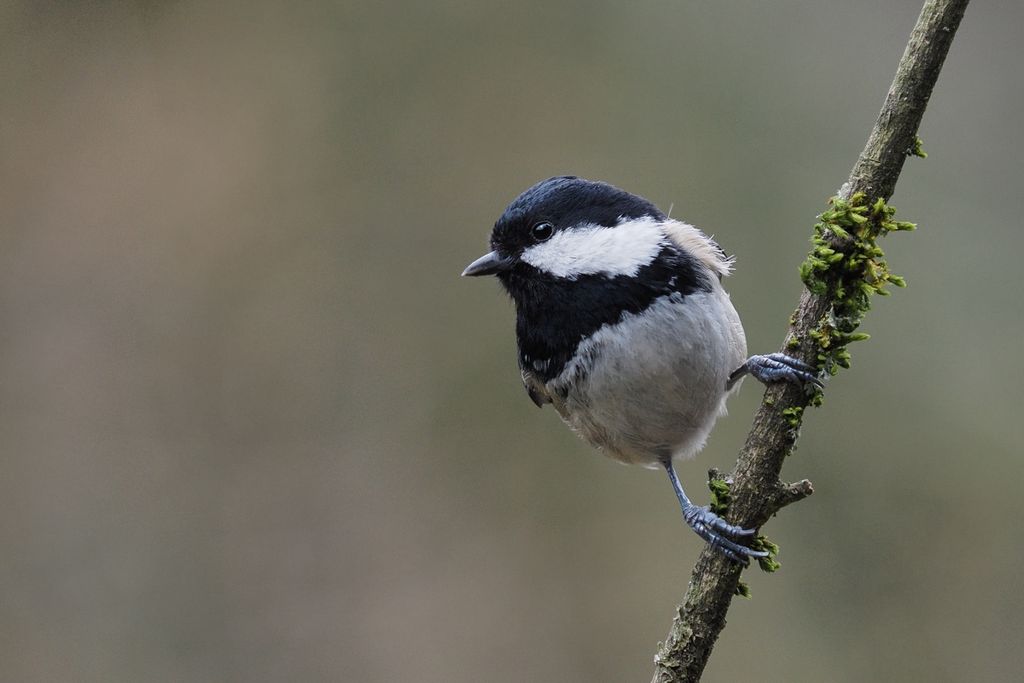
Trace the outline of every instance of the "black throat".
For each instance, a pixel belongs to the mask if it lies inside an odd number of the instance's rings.
[[[515,301],[517,312],[516,326],[520,367],[546,382],[559,375],[572,357],[580,343],[605,325],[618,323],[626,313],[634,314],[642,312],[658,299],[673,294],[684,296],[700,291],[711,291],[712,275],[695,257],[673,246],[665,246],[651,263],[640,268],[635,276],[582,275],[572,279],[556,277],[521,262],[510,271],[499,276],[504,286]]]

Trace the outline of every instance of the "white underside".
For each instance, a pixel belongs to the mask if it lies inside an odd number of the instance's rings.
[[[718,417],[725,413],[727,377],[746,360],[746,343],[740,320],[724,290],[715,279],[712,291],[662,297],[641,314],[626,314],[619,323],[604,326],[582,342],[569,365],[543,388],[562,417],[573,430],[612,458],[628,463],[655,467],[666,457],[688,459],[701,450]]]

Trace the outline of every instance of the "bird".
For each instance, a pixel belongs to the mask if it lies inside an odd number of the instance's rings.
[[[539,407],[551,405],[567,425],[594,448],[620,462],[665,470],[681,507],[683,519],[708,544],[730,560],[742,564],[768,554],[745,545],[756,530],[733,525],[687,496],[676,472],[676,463],[693,458],[703,447],[717,419],[726,412],[726,401],[748,374],[765,383],[781,381],[822,386],[814,367],[782,353],[747,356],[745,332],[721,280],[732,272],[734,262],[713,239],[693,225],[670,218],[647,199],[607,183],[568,175],[545,179],[524,191],[506,207],[490,233],[490,251],[466,266],[462,276],[495,276],[515,304],[518,363],[527,396]]]

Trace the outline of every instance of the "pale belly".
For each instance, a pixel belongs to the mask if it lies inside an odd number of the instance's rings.
[[[683,459],[693,457],[703,446],[718,417],[725,412],[727,377],[746,359],[746,346],[741,323],[726,293],[718,286],[711,292],[689,294],[684,303],[678,294],[656,301],[644,315],[628,315],[614,325],[607,325],[580,344],[577,356],[558,377],[547,384],[546,389],[560,415],[578,434],[612,458],[628,463],[656,466],[666,458]]]

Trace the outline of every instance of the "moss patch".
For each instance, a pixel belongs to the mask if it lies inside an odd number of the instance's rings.
[[[777,559],[779,551],[779,546],[771,541],[763,535],[759,534],[751,544],[751,547],[756,550],[768,551],[769,555],[757,560],[761,570],[768,573],[776,572],[781,566]]]
[[[715,514],[721,516],[725,515],[731,502],[731,497],[729,483],[709,472],[708,486],[711,493],[711,498],[709,508]]]
[[[921,138],[915,135],[913,146],[907,151],[907,156],[916,156],[922,158],[927,158],[928,154],[923,149],[923,142]]]
[[[869,204],[865,193],[856,193],[848,201],[836,196],[829,200],[830,208],[819,216],[814,228],[811,251],[800,267],[800,276],[805,285],[813,294],[830,297],[834,302],[830,311],[808,335],[815,342],[819,366],[833,376],[841,369],[850,367],[851,357],[847,347],[851,343],[868,339],[869,335],[856,331],[869,308],[872,294],[889,295],[888,286],[905,287],[906,281],[890,271],[882,250],[877,243],[878,238],[888,233],[916,229],[915,223],[894,220],[895,209],[881,199]],[[820,391],[811,404],[820,404]]]

